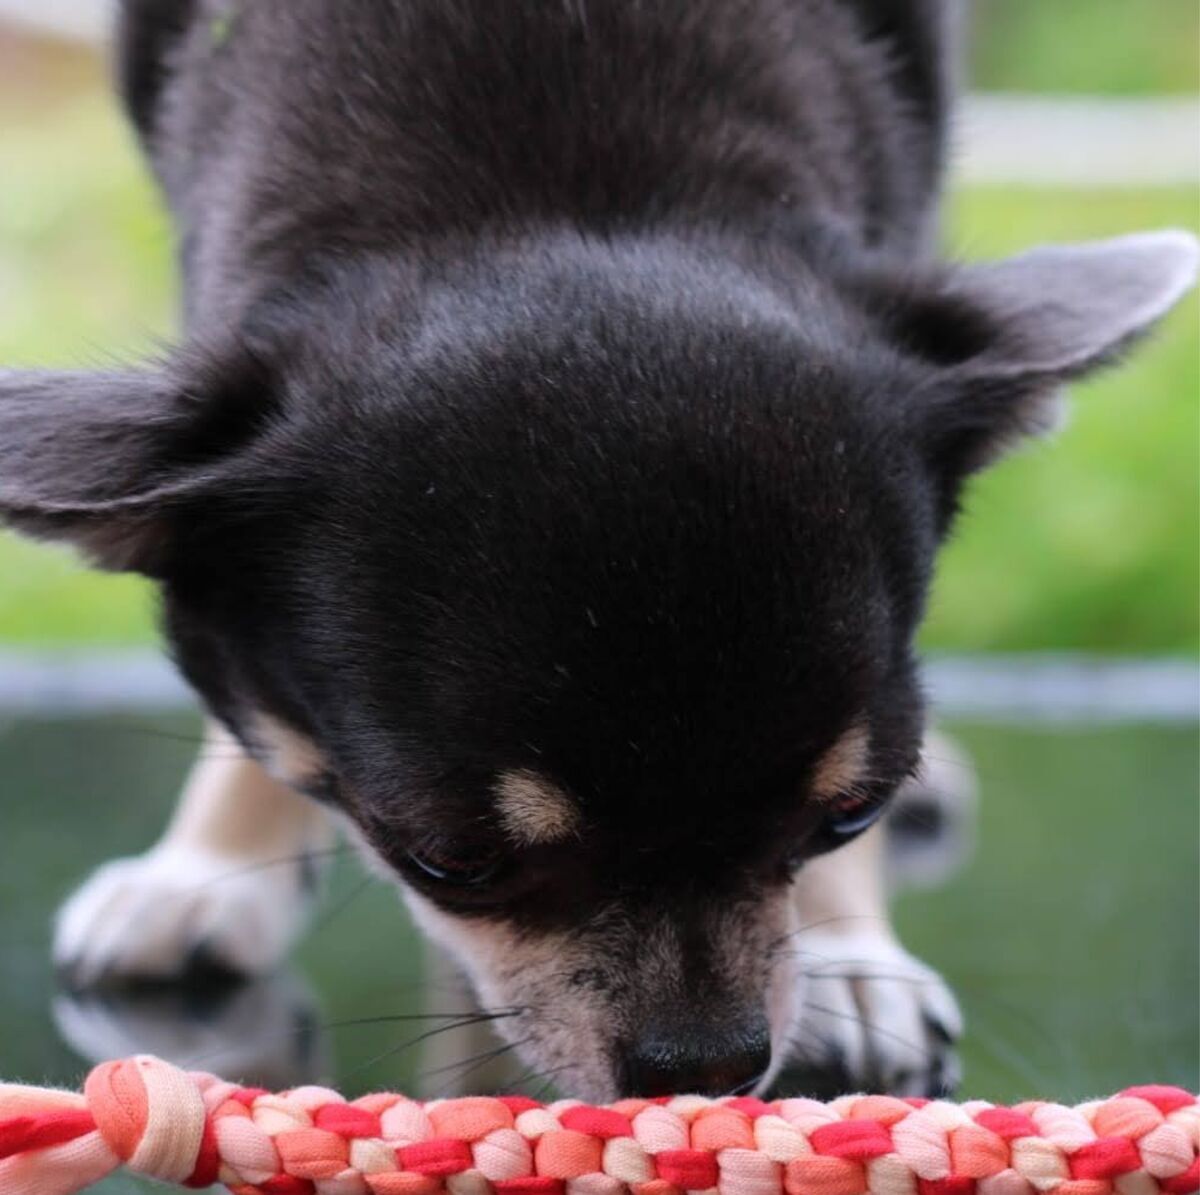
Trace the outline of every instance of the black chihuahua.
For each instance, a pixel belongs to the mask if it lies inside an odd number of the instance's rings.
[[[198,950],[247,973],[275,965],[296,934],[311,867],[246,869],[246,861],[315,857],[335,812],[402,888],[419,922],[452,954],[525,1060],[580,1096],[765,1090],[786,1065],[814,974],[838,981],[822,1041],[857,1083],[939,1088],[958,1023],[953,997],[890,933],[877,872],[878,832],[864,834],[919,765],[925,721],[912,644],[934,563],[968,477],[1026,435],[1054,425],[1061,385],[1115,358],[1190,286],[1197,245],[1183,232],[1142,234],[966,268],[933,258],[952,84],[949,0],[124,0],[119,32],[121,89],[178,225],[187,328],[176,353],[127,373],[0,374],[0,515],[23,532],[76,543],[103,567],[141,571],[160,582],[172,650],[213,717],[213,743],[165,840],[147,856],[108,865],[74,897],[60,917],[56,955],[77,982],[182,972]]]

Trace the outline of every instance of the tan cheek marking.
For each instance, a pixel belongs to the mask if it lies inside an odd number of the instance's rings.
[[[321,775],[326,770],[323,756],[312,741],[277,719],[264,714],[257,714],[253,726],[254,739],[264,750],[262,765],[273,778],[293,786],[301,786]]]
[[[863,779],[868,760],[869,740],[866,728],[856,724],[843,734],[824,755],[817,765],[812,786],[814,794],[818,799],[831,799],[846,791]]]
[[[533,772],[521,770],[503,773],[496,784],[497,810],[505,833],[517,846],[532,846],[560,841],[577,833],[580,827],[579,813],[568,797],[558,788]]]
[[[563,977],[575,966],[605,966],[608,952],[588,951],[576,934],[527,934],[502,923],[456,916],[439,909],[427,898],[402,885],[403,896],[418,926],[454,958],[470,979],[481,1008],[495,1010],[520,1009],[519,1015],[498,1017],[491,1027],[516,1047],[524,1063],[539,1071],[553,1072],[563,1087],[599,1104],[617,1098],[609,1055],[613,1031],[613,1008],[604,997],[570,988]]]

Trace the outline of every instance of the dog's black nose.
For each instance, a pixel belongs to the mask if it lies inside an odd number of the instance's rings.
[[[745,1093],[753,1089],[770,1066],[771,1048],[769,1027],[764,1019],[729,1030],[687,1030],[677,1026],[672,1032],[648,1031],[627,1045],[619,1060],[619,1078],[623,1092],[629,1096],[648,1097],[684,1093],[717,1096]]]

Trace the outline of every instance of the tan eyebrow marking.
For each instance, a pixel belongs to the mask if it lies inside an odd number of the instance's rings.
[[[815,768],[812,784],[814,795],[819,799],[830,800],[849,789],[864,778],[869,752],[869,737],[866,728],[861,723],[855,723],[823,755]]]
[[[561,789],[535,772],[522,769],[502,773],[496,782],[497,808],[505,834],[518,846],[533,846],[559,841],[579,832],[580,816],[576,807]]]

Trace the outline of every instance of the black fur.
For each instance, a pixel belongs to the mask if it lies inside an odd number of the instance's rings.
[[[827,843],[808,789],[819,757],[856,720],[870,731],[869,791],[882,799],[915,764],[923,716],[911,645],[933,564],[966,474],[1038,417],[1043,397],[1141,326],[1063,340],[1051,321],[1017,310],[1005,285],[959,273],[930,260],[951,87],[944,4],[927,0],[125,0],[121,87],[177,221],[186,298],[186,347],[155,371],[98,382],[2,380],[0,505],[19,526],[84,542],[107,563],[141,568],[161,579],[170,638],[183,669],[213,710],[255,748],[254,715],[265,710],[315,740],[330,767],[313,785],[348,809],[380,852],[445,907],[584,934],[644,916],[667,917],[693,949],[677,991],[693,1012],[727,1007],[731,979],[712,973],[705,919],[781,887],[798,861]],[[414,872],[407,851],[431,835],[495,839],[490,799],[497,772],[517,767],[548,775],[583,807],[586,831],[576,845],[535,849],[481,889],[439,889]]]
[[[721,804],[734,822],[802,815],[806,770],[852,717],[875,706],[877,771],[896,780],[911,766],[920,720],[908,649],[935,540],[931,484],[912,455],[900,452],[902,396],[921,382],[921,369],[878,333],[852,286],[856,253],[920,254],[935,201],[945,120],[938,6],[859,7],[834,3],[330,3],[292,0],[191,13],[127,14],[127,96],[180,222],[191,327],[200,336],[234,327],[280,373],[285,447],[252,448],[257,494],[222,494],[179,516],[166,576],[170,621],[187,670],[235,724],[240,706],[271,708],[330,748],[345,785],[371,806],[402,790],[453,799],[484,792],[500,767],[544,769],[621,835],[631,809],[661,809],[676,850],[679,799],[691,800],[704,834],[728,854]]]

